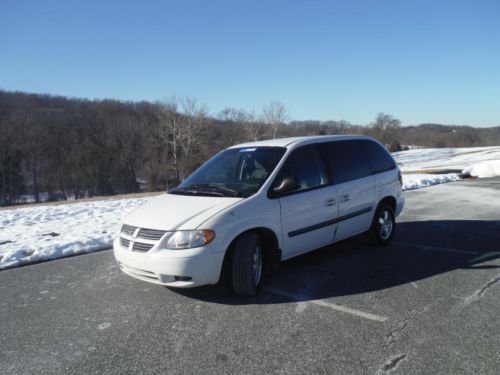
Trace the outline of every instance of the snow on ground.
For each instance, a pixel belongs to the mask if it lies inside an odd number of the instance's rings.
[[[417,189],[438,184],[460,180],[462,178],[456,173],[450,173],[448,174],[403,174],[403,187],[402,187],[404,191],[409,190]]]
[[[455,181],[468,176],[481,178],[488,177],[500,176],[500,146],[493,147],[457,148],[415,149],[393,153],[393,156],[397,162],[403,174],[403,190],[408,190],[415,189],[447,182]],[[445,173],[453,170],[458,171],[455,173]],[[414,172],[423,172],[420,174]]]
[[[55,259],[74,254],[95,251],[111,247],[113,237],[118,231],[121,220],[135,208],[155,197],[84,202],[55,205],[42,205],[4,210],[0,211],[0,270],[41,260]],[[411,190],[441,183],[459,180],[462,176],[485,177],[500,176],[500,146],[495,147],[428,149],[416,149],[393,154],[403,173],[403,190]],[[455,170],[463,173],[445,173],[445,171]]]
[[[485,178],[489,177],[500,176],[500,159],[498,160],[493,160],[477,163],[465,168],[462,172],[463,175],[481,178]]]
[[[417,149],[392,153],[395,159],[399,165],[403,173],[408,172],[413,172],[418,171],[424,173],[427,171],[438,171],[453,170],[460,171],[474,164],[488,161],[494,163],[500,162],[500,146],[492,147],[456,148],[441,148]]]
[[[111,247],[113,237],[118,231],[121,220],[134,209],[148,200],[153,198],[135,198],[131,199],[107,200],[56,205],[46,205],[9,209],[0,211],[0,270],[25,263],[30,263],[42,260],[53,259],[84,252],[91,252]]]

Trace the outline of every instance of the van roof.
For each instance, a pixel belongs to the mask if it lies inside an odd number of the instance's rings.
[[[271,139],[259,141],[240,144],[229,147],[230,148],[253,147],[261,147],[265,146],[270,147],[285,147],[289,148],[292,147],[294,148],[303,145],[313,143],[317,143],[329,141],[345,140],[354,139],[365,139],[374,140],[374,138],[368,136],[356,135],[321,135],[319,136],[291,137],[287,138]]]

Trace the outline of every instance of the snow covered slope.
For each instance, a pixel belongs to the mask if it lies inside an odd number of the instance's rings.
[[[455,181],[465,177],[475,177],[482,178],[487,177],[500,176],[500,146],[493,147],[461,148],[425,149],[416,149],[393,153],[393,155],[399,166],[403,174],[403,190],[409,190],[433,185],[446,182]],[[444,172],[457,171],[454,173],[446,173]]]
[[[418,149],[392,153],[403,172],[414,172],[439,171],[452,170],[461,171],[475,164],[486,162],[498,165],[500,162],[500,146],[493,147],[459,148],[425,149]]]

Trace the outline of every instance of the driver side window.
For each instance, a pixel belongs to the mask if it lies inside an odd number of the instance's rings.
[[[292,152],[281,169],[274,184],[275,187],[280,184],[284,178],[289,177],[295,178],[301,186],[293,192],[304,191],[323,186],[328,184],[325,171],[321,161],[318,156],[314,147],[310,146],[304,146]]]

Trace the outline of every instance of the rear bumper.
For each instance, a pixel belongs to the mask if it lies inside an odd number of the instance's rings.
[[[212,252],[205,248],[195,249],[190,249],[188,252],[192,255],[185,257],[180,257],[183,250],[166,250],[143,253],[129,250],[122,247],[118,238],[114,240],[113,249],[115,258],[122,271],[128,275],[141,280],[152,283],[172,287],[185,288],[218,283],[224,256],[224,252]]]

